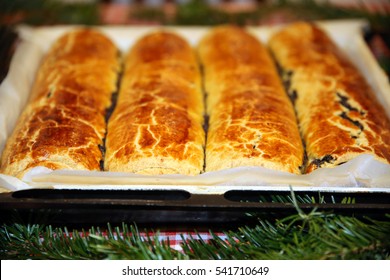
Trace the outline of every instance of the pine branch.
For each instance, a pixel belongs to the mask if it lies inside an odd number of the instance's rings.
[[[169,241],[159,241],[159,232],[142,237],[136,226],[124,224],[120,227],[111,228],[109,224],[106,232],[93,227],[87,231],[74,231],[70,232],[65,228],[54,228],[50,226],[13,224],[0,226],[0,259],[152,259],[156,260],[163,259],[390,259],[390,216],[384,217],[385,221],[377,221],[368,219],[362,220],[352,217],[329,214],[314,211],[308,214],[298,213],[276,221],[270,220],[260,220],[257,226],[253,227],[245,226],[233,231],[225,231],[226,239],[222,239],[212,232],[213,239],[207,242],[198,235],[199,241],[192,237],[186,240],[183,236],[182,252],[171,249]]]
[[[324,197],[319,194],[318,198],[297,195],[292,192],[290,196],[273,195],[270,202],[291,203],[295,206],[297,213],[278,220],[258,217],[258,225],[254,227],[245,226],[233,231],[226,231],[224,240],[210,230],[213,239],[207,242],[198,235],[198,239],[191,236],[187,240],[182,235],[182,252],[174,250],[170,247],[169,241],[159,241],[159,231],[150,234],[145,230],[143,236],[139,231],[137,226],[124,224],[120,227],[112,228],[109,223],[106,231],[93,227],[87,231],[75,231],[69,232],[67,228],[54,228],[38,224],[23,224],[19,221],[9,225],[0,226],[0,259],[152,259],[156,260],[167,259],[390,259],[390,216],[384,216],[382,221],[344,216],[321,212],[314,209],[309,213],[304,213],[299,207],[300,203],[326,203]],[[354,203],[354,198],[343,198],[344,203]],[[265,197],[267,201],[271,198]]]
[[[279,221],[275,223],[264,221],[254,228],[244,227],[237,232],[226,232],[229,237],[229,242],[216,238],[209,244],[196,240],[190,240],[184,247],[184,252],[192,258],[201,259],[390,259],[390,243],[388,239],[390,231],[390,221],[380,223],[372,221],[365,223],[355,218],[332,215],[323,215],[317,212],[310,214],[303,218],[298,214]],[[293,224],[285,223],[292,220]]]
[[[192,258],[203,259],[390,259],[390,242],[387,237],[390,232],[390,220],[386,222],[378,222],[371,220],[364,222],[356,218],[344,216],[339,216],[329,213],[323,213],[313,209],[309,214],[305,214],[299,207],[299,202],[308,203],[309,197],[300,197],[291,192],[291,196],[286,199],[291,200],[297,210],[297,214],[289,216],[275,222],[260,220],[259,225],[254,228],[246,227],[241,228],[236,232],[226,232],[227,242],[215,236],[211,244],[206,244],[202,241],[192,239],[184,245],[184,252]],[[276,197],[277,203],[286,201],[285,197]],[[342,199],[347,203],[353,203],[354,199]],[[318,199],[323,202],[321,195]]]
[[[12,225],[3,225],[0,229],[0,255],[1,259],[152,259],[156,260],[161,259],[183,259],[186,257],[179,252],[172,249],[167,241],[160,242],[158,239],[158,232],[153,238],[148,235],[144,238],[140,235],[136,226],[130,226],[123,224],[121,228],[116,226],[113,230],[109,224],[108,226],[107,235],[98,228],[93,227],[87,232],[84,231],[80,232],[76,231],[68,232],[67,228],[58,228],[54,229],[50,226],[44,227],[37,225],[31,225],[14,224]]]

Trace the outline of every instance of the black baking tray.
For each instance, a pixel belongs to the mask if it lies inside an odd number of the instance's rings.
[[[223,227],[227,227],[238,224],[246,224],[257,221],[257,217],[263,215],[277,217],[297,213],[297,206],[306,213],[315,209],[348,215],[360,216],[381,217],[390,212],[390,192],[382,191],[364,191],[360,192],[342,190],[338,191],[332,190],[328,191],[302,190],[287,191],[250,189],[248,186],[248,190],[231,190],[221,194],[194,194],[182,189],[174,190],[67,190],[42,189],[26,190],[0,194],[0,222],[5,223],[17,216],[25,221],[33,216],[38,217],[49,217],[50,224],[83,225],[93,225],[111,223],[132,222],[148,225],[215,225]],[[7,58],[0,66],[0,82],[7,72],[17,36],[9,27],[0,29],[0,37],[5,41],[0,51]],[[316,203],[301,202],[300,197],[315,197]],[[291,201],[293,195],[297,198],[295,206]]]
[[[278,217],[297,213],[297,206],[306,213],[315,210],[338,213],[346,215],[378,217],[383,217],[386,213],[390,213],[390,193],[382,191],[372,192],[320,191],[301,191],[253,190],[233,190],[220,194],[192,194],[184,190],[71,190],[33,189],[0,194],[0,219],[4,224],[10,217],[10,213],[16,213],[21,217],[30,217],[34,215],[50,214],[50,224],[84,225],[129,222],[148,225],[228,225],[247,224],[252,221],[256,221],[259,216],[271,216]],[[307,201],[313,198],[313,202]]]

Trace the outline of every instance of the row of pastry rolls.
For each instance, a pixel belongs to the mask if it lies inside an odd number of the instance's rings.
[[[117,78],[118,64],[115,47],[101,34],[86,30],[68,33],[57,42],[46,56],[39,71],[30,102],[23,114],[3,155],[2,172],[20,177],[29,169],[39,165],[54,169],[99,170],[99,163],[104,160],[104,170],[151,174],[176,173],[194,175],[203,172],[205,164],[208,171],[238,166],[257,165],[297,173],[302,162],[303,152],[292,107],[283,90],[274,66],[264,47],[253,37],[241,29],[233,27],[221,27],[210,32],[199,45],[199,54],[205,73],[205,82],[210,123],[208,133],[206,163],[204,158],[205,132],[203,128],[204,116],[204,104],[199,65],[194,50],[183,38],[169,32],[155,32],[141,38],[130,50],[124,60],[124,67],[117,104],[109,120],[104,149],[105,157],[100,151],[106,131],[104,113],[110,102]]]
[[[294,173],[300,173],[304,153],[292,105],[284,91],[275,67],[265,47],[256,39],[240,28],[228,26],[213,29],[201,42],[198,49],[198,54],[204,70],[204,83],[207,94],[207,113],[209,117],[207,136],[206,156],[204,160],[203,97],[201,86],[201,78],[194,52],[188,43],[176,35],[165,32],[157,32],[141,38],[130,51],[125,60],[125,67],[118,100],[115,110],[109,121],[106,148],[105,169],[111,171],[121,171],[148,174],[164,174],[175,173],[195,175],[201,173],[205,164],[205,171],[212,171],[240,166],[261,166]]]
[[[0,172],[21,178],[30,169],[37,166],[42,166],[52,169],[93,170],[101,170],[101,164],[103,160],[102,150],[106,129],[106,124],[105,120],[106,108],[110,106],[112,93],[116,91],[117,75],[120,69],[118,51],[115,45],[105,36],[99,32],[87,29],[80,29],[66,34],[57,40],[45,56],[36,75],[35,82],[27,105],[20,117],[12,134],[7,141],[1,160]]]
[[[390,163],[390,121],[384,109],[376,99],[374,93],[364,78],[353,64],[347,58],[325,32],[315,25],[306,23],[296,23],[285,28],[273,36],[269,42],[270,48],[282,70],[282,74],[289,93],[294,103],[308,159],[306,173],[321,167],[334,167],[350,160],[361,154],[369,154],[386,163]]]
[[[165,174],[176,173],[189,175],[241,166],[259,166],[294,173],[309,172],[319,167],[332,167],[363,153],[373,154],[384,161],[389,161],[389,122],[382,107],[378,103],[363,78],[322,31],[312,25],[298,24],[283,30],[271,38],[270,47],[283,71],[283,77],[293,104],[285,92],[271,57],[260,41],[242,29],[231,26],[223,26],[211,29],[203,38],[197,48],[198,61],[194,50],[185,40],[176,34],[163,31],[151,33],[139,39],[124,58],[124,67],[117,104],[106,129],[104,113],[110,102],[118,76],[119,63],[114,45],[100,33],[86,30],[67,34],[56,43],[44,60],[37,76],[31,99],[6,147],[1,164],[1,172],[20,177],[29,169],[36,166],[45,166],[52,169],[97,170],[104,159],[104,170],[151,174]],[[204,114],[202,80],[207,96],[206,101],[209,118],[207,133],[203,130]],[[299,128],[306,146],[308,168],[305,164],[304,148],[299,132]],[[199,72],[199,61],[203,68],[204,76]],[[104,149],[104,136],[107,131]],[[294,107],[298,117],[297,123]]]

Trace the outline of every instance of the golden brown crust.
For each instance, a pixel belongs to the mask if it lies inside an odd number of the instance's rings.
[[[382,161],[390,162],[390,122],[383,108],[376,99],[374,94],[363,77],[352,64],[341,52],[324,31],[313,25],[306,23],[296,23],[280,31],[271,38],[269,45],[284,73],[284,79],[294,100],[301,131],[306,147],[308,158],[307,173],[319,167],[333,167],[343,163],[361,154],[370,154]]]
[[[203,38],[199,45],[198,51],[204,70],[205,87],[207,95],[207,110],[210,118],[208,132],[206,150],[206,171],[211,171],[240,166],[260,166],[295,173],[300,173],[299,169],[303,162],[304,153],[292,105],[283,89],[275,67],[267,51],[258,40],[240,28],[229,26],[222,26],[214,29]]]
[[[80,29],[68,33],[57,40],[43,60],[36,77],[29,101],[5,147],[1,163],[1,173],[7,174],[21,178],[30,169],[37,166],[44,166],[51,169],[100,170],[100,163],[103,159],[101,149],[106,131],[105,116],[105,109],[111,105],[111,95],[116,89],[117,74],[119,70],[118,50],[112,42],[100,32],[88,29]]]
[[[132,48],[125,59],[125,69],[122,79],[117,105],[109,121],[106,147],[105,170],[149,174],[166,174],[175,173],[189,175],[194,175],[202,172],[204,161],[204,142],[205,137],[203,127],[203,100],[200,81],[200,74],[195,55],[189,44],[182,38],[175,34],[163,31],[159,31],[142,37]]]

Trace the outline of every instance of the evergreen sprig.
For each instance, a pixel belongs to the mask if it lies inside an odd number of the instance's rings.
[[[247,226],[224,232],[227,238],[222,238],[210,230],[213,240],[205,241],[199,234],[198,238],[190,237],[186,239],[182,236],[182,251],[177,251],[171,248],[169,240],[159,240],[159,232],[141,234],[136,226],[124,224],[113,228],[109,224],[106,230],[102,230],[98,227],[93,227],[86,231],[75,231],[69,232],[66,227],[62,228],[55,228],[51,226],[15,224],[4,225],[0,227],[0,253],[1,259],[151,259],[155,260],[172,259],[390,259],[390,216],[384,216],[381,221],[324,213],[314,210],[307,214],[300,211],[295,214],[279,220],[259,220],[257,225],[253,227]]]
[[[66,227],[62,228],[53,228],[52,226],[30,225],[16,224],[6,225],[0,226],[0,255],[1,259],[65,259],[69,260],[96,259],[151,259],[155,260],[166,259],[182,259],[186,257],[183,254],[173,249],[169,245],[169,241],[158,241],[159,232],[152,235],[148,234],[144,237],[140,234],[136,226],[123,224],[123,226],[112,228],[109,224],[107,230],[102,231],[99,227],[92,227],[87,231],[80,231],[74,230],[70,233]]]
[[[385,222],[369,221],[364,222],[355,218],[330,214],[322,214],[318,212],[313,212],[305,216],[299,214],[288,217],[275,223],[268,221],[261,221],[255,228],[245,227],[241,228],[236,232],[231,231],[226,233],[228,237],[227,241],[215,236],[212,242],[208,244],[202,241],[192,239],[184,245],[184,251],[190,258],[201,259],[318,259],[390,259],[390,243],[388,239],[390,231],[390,221]]]

